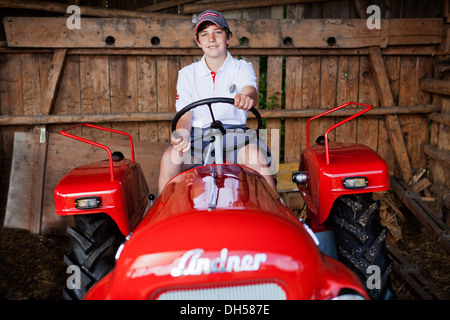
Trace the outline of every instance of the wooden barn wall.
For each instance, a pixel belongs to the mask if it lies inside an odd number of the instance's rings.
[[[65,59],[64,70],[52,114],[102,114],[132,112],[175,112],[177,73],[179,69],[201,58],[196,56],[109,55],[68,54]],[[380,106],[367,55],[351,55],[251,56],[243,55],[242,58],[252,62],[258,75],[266,72],[266,82],[261,84],[267,88],[267,98],[272,109],[302,109],[319,108],[326,109],[348,101],[356,101]],[[46,86],[46,81],[53,54],[52,52],[4,53],[0,55],[0,115],[39,115]],[[420,90],[420,80],[433,75],[433,57],[429,55],[390,55],[383,57],[395,103],[400,106],[414,105],[431,103],[431,95]],[[352,0],[316,3],[226,12],[228,18],[358,18]],[[386,161],[392,173],[398,173],[384,120],[376,117],[361,117],[332,131],[331,140],[351,141],[365,144],[377,151]],[[399,118],[412,169],[416,170],[426,165],[427,159],[419,147],[430,139],[429,121],[422,115],[400,115]],[[266,127],[283,130],[283,162],[298,162],[302,150],[306,147],[305,134],[306,118],[267,119]],[[106,123],[102,125],[128,132],[138,141],[148,141],[168,144],[170,137],[170,122],[166,121]],[[29,132],[38,130],[38,125],[0,126],[1,153],[0,157],[2,202],[5,203],[9,182],[14,136],[17,131]],[[382,17],[398,18],[421,17],[437,17],[436,1],[414,1],[414,6],[409,6],[410,1],[387,1],[372,1],[382,8]],[[311,140],[322,134],[324,129],[337,122],[340,118],[328,118],[312,123]],[[56,132],[68,125],[47,125],[47,131]]]

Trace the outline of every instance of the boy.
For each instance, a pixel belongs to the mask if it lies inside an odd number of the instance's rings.
[[[198,100],[214,97],[227,97],[234,98],[234,106],[227,104],[218,104],[213,106],[214,118],[226,124],[225,129],[232,128],[246,128],[247,112],[250,108],[256,106],[258,99],[256,87],[256,77],[251,63],[234,59],[227,50],[227,46],[231,42],[232,34],[227,22],[221,13],[213,10],[207,10],[200,14],[197,20],[195,41],[205,54],[200,61],[192,64],[180,70],[178,76],[176,110],[179,111],[189,104]],[[159,194],[170,179],[179,173],[192,167],[191,144],[193,138],[191,134],[193,128],[208,129],[211,121],[206,105],[189,111],[178,121],[177,128],[178,138],[172,136],[171,145],[165,152],[162,157],[158,184]],[[263,168],[267,168],[267,162],[257,145],[249,144],[237,151],[237,162],[247,166],[261,173]],[[265,179],[275,190],[275,184],[272,175],[264,175]]]

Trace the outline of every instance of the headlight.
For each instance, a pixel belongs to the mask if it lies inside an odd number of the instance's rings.
[[[75,207],[78,209],[91,209],[96,208],[100,206],[100,198],[98,197],[82,197],[84,198],[79,198],[75,199]]]
[[[305,184],[307,181],[308,183],[308,175],[306,171],[293,171],[292,174],[292,182],[296,183],[297,184]]]
[[[344,188],[349,189],[358,189],[367,187],[368,183],[368,181],[366,177],[350,177],[348,178],[344,178],[343,180],[343,184]]]

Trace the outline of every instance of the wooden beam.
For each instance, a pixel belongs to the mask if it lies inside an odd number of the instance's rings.
[[[16,116],[6,115],[0,116],[0,126],[5,125],[40,125],[88,122],[96,123],[115,122],[137,122],[160,121],[170,121],[175,117],[175,112],[137,112],[135,113],[121,113],[99,114],[87,114],[27,116]],[[369,112],[361,115],[365,117],[376,116],[381,116],[389,114],[424,114],[439,111],[442,106],[432,104],[430,105],[402,106],[390,107],[378,107],[373,109]],[[269,110],[258,110],[263,118],[310,118],[324,111],[324,109],[315,108],[313,109],[305,109],[297,110],[291,109]],[[350,116],[364,108],[348,108],[339,110],[331,114],[324,117]],[[250,118],[255,117],[251,114],[248,114]]]
[[[196,1],[197,0],[170,0],[166,1],[147,6],[140,8],[137,9],[137,11],[140,11],[153,12],[177,6],[189,3]]]
[[[427,115],[428,118],[433,121],[450,127],[450,113],[448,112],[435,112],[437,113],[432,113]]]
[[[42,105],[42,114],[45,115],[51,114],[57,94],[58,89],[62,76],[66,53],[67,49],[56,49],[52,58],[52,62],[50,68],[46,90],[44,94]]]
[[[321,49],[307,48],[287,48],[230,48],[229,50],[232,55],[236,56],[240,55],[255,56],[265,55],[269,56],[318,56],[336,55],[341,56],[365,56],[370,54],[368,48],[356,48],[352,49],[340,48],[325,48]],[[67,51],[67,55],[137,55],[144,56],[165,55],[188,56],[200,56],[203,54],[200,48],[79,48],[81,49],[74,48]],[[419,46],[388,47],[382,50],[382,56],[395,55],[433,56],[437,49],[436,45],[423,45]],[[51,48],[23,48],[0,46],[0,54],[46,53],[51,53],[55,50]]]
[[[179,15],[161,13],[155,12],[142,12],[130,10],[112,9],[100,7],[80,6],[81,16],[109,17],[114,18],[148,18],[163,17],[170,18],[176,17],[183,18]],[[12,0],[0,0],[0,8],[8,8],[23,9],[55,12],[65,14],[69,5],[64,3],[60,3],[48,1],[34,1]]]
[[[413,185],[411,187],[412,192],[417,193],[418,193],[432,185],[432,184],[427,178],[423,178]]]
[[[385,115],[385,122],[389,136],[390,142],[394,152],[395,157],[399,165],[403,179],[408,183],[412,176],[411,167],[398,118],[397,115]],[[385,106],[394,106],[394,101],[390,87],[384,63],[381,55],[381,51],[379,47],[369,47],[370,59],[370,63],[375,84],[381,104]]]
[[[35,167],[36,163],[37,149],[39,145],[39,138],[37,134],[16,131],[14,134],[14,139],[11,163],[10,179],[5,211],[4,226],[11,228],[22,228],[30,230],[34,233],[38,233],[40,229],[40,221],[33,220],[38,217],[32,214],[35,204],[35,197],[33,196],[36,186],[34,182],[36,179],[35,175],[36,173]]]
[[[423,148],[424,153],[434,159],[439,161],[447,167],[450,168],[450,153],[439,149],[429,144],[425,144],[424,143]]]
[[[427,91],[433,93],[444,95],[450,95],[450,80],[430,79],[426,79],[422,80],[421,85],[422,90]]]
[[[353,3],[356,10],[360,18],[364,18],[366,16],[366,12],[367,4],[365,0],[354,0]]]
[[[3,19],[8,47],[63,48],[163,48],[171,49],[178,48],[198,48],[194,41],[194,25],[190,19],[171,19],[167,18],[141,19],[82,18],[82,29],[67,29],[65,18],[21,17],[7,17]],[[303,19],[299,20],[287,19],[229,19],[228,23],[234,34],[229,48],[314,48],[318,49],[361,48],[375,46],[379,46],[384,36],[380,30],[367,28],[365,19],[346,19],[340,20],[318,19]],[[416,19],[394,19],[389,22],[389,39],[386,45],[425,45],[440,44],[442,40],[442,19],[421,19],[419,26]],[[239,43],[241,38],[246,38],[245,44]]]
[[[245,9],[264,7],[285,5],[292,4],[300,4],[316,2],[325,2],[331,0],[249,0],[245,1],[235,1],[213,2],[197,2],[192,4],[182,5],[182,14],[200,13],[208,8],[213,9],[219,11],[223,11]]]

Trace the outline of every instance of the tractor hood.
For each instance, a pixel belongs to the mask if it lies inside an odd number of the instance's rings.
[[[351,289],[366,297],[365,291],[356,276],[339,263],[320,253],[314,236],[281,201],[278,195],[256,171],[236,165],[212,165],[193,169],[179,175],[170,181],[145,217],[118,254],[115,268],[87,293],[86,299],[292,299],[330,299],[336,297],[342,289]]]
[[[230,164],[223,165],[211,165],[194,168],[182,173],[170,180],[157,200],[149,218],[152,222],[188,212],[211,211],[229,209],[238,212],[244,210],[256,210],[271,213],[277,213],[292,218],[292,213],[282,202],[278,194],[263,178],[258,172],[246,167]]]

